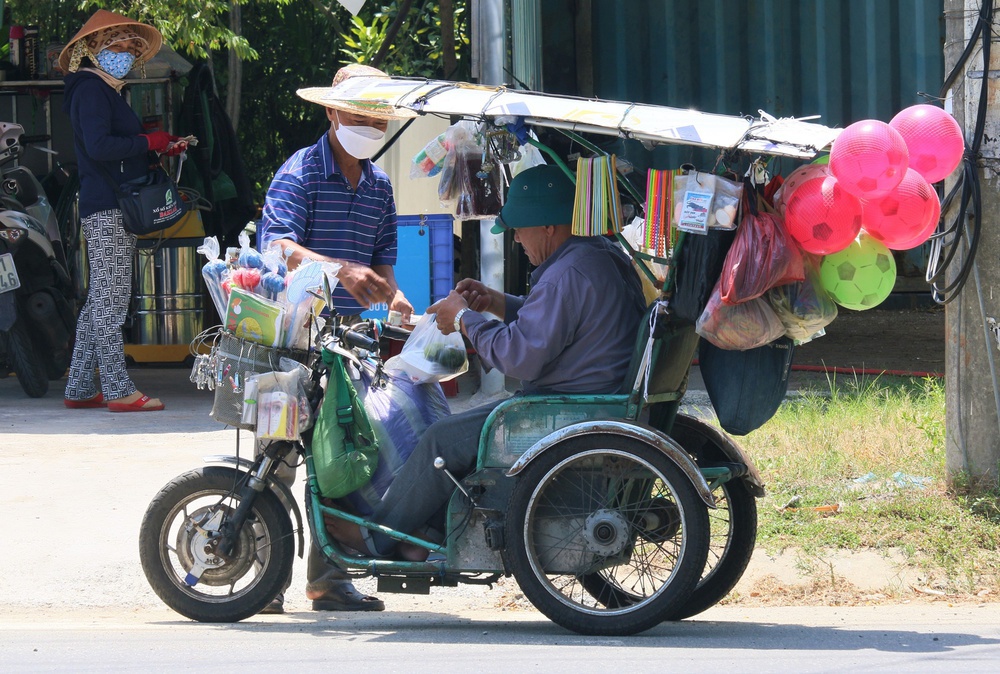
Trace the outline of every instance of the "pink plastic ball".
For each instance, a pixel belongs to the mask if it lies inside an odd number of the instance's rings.
[[[788,201],[785,214],[785,225],[791,235],[805,251],[822,255],[833,253],[846,248],[857,236],[861,228],[862,207],[859,199],[842,188],[835,176],[816,178],[799,185]]]
[[[885,123],[878,120],[864,120],[853,124],[844,129],[834,142],[830,155],[830,168],[833,175],[840,181],[842,188],[862,199],[869,200],[883,196],[900,183],[908,166],[908,149],[900,133]]]
[[[868,233],[891,249],[903,250],[914,246],[904,244],[914,240],[919,234],[928,230],[929,223],[936,223],[940,210],[940,202],[937,194],[920,173],[913,169],[908,169],[901,183],[886,195],[876,200],[864,202],[862,208],[862,217],[863,227]]]
[[[779,213],[784,215],[788,201],[798,187],[809,180],[816,178],[824,178],[830,175],[829,166],[822,164],[807,164],[797,168],[789,174],[775,195],[775,206]]]
[[[888,124],[903,136],[909,152],[909,167],[916,170],[931,184],[944,179],[954,171],[961,162],[965,148],[963,135],[960,126],[953,117],[942,109],[931,105],[914,105],[899,112]]]
[[[910,239],[897,241],[892,248],[898,250],[907,250],[918,247],[927,241],[934,233],[936,229],[940,218],[941,210],[940,201],[934,192],[934,198],[931,203],[931,211],[925,224],[923,229],[916,232]]]

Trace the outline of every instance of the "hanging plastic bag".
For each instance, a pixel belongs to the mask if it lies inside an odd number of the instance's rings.
[[[693,324],[698,320],[708,303],[722,270],[723,264],[735,237],[735,231],[719,229],[710,229],[706,235],[687,234],[678,250],[674,283],[674,293],[671,305],[672,312],[680,319]]]
[[[736,305],[725,304],[721,298],[718,282],[706,307],[696,324],[696,332],[719,348],[731,350],[745,350],[762,346],[774,341],[784,335],[785,327],[767,301],[761,297]]]
[[[494,217],[499,213],[504,201],[500,162],[493,159],[485,145],[475,123],[462,120],[446,130],[446,144],[448,151],[441,173],[438,192],[440,203],[459,219],[473,219]]]
[[[406,374],[383,371],[379,376],[370,361],[364,361],[357,379],[352,373],[352,380],[366,411],[379,444],[379,462],[369,482],[345,497],[349,510],[360,515],[369,515],[379,503],[405,461],[407,460],[426,429],[434,422],[449,415],[450,409],[441,385],[435,383],[421,384],[412,382]]]
[[[727,254],[720,279],[721,300],[728,304],[739,304],[761,296],[773,287],[804,280],[804,271],[801,252],[786,231],[778,216],[763,209],[752,187],[748,185],[745,194],[743,215],[734,241]]]
[[[436,314],[424,314],[417,323],[398,355],[391,358],[385,363],[385,369],[392,372],[404,372],[415,383],[441,382],[450,380],[468,370],[467,350],[461,334],[457,331],[445,336],[438,328],[436,322]]]
[[[786,329],[785,335],[800,345],[824,334],[825,329],[838,315],[837,305],[822,286],[820,282],[818,260],[812,256],[804,255],[805,277],[804,281],[779,286],[768,291],[766,298]]]

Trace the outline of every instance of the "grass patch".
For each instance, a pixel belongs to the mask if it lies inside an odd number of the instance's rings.
[[[1000,492],[973,495],[959,483],[948,488],[945,477],[944,387],[940,379],[862,378],[830,379],[828,391],[806,393],[784,403],[770,423],[738,440],[753,459],[765,479],[768,495],[759,501],[759,544],[773,554],[790,547],[815,556],[825,549],[900,549],[912,564],[949,591],[967,593],[989,590],[995,597],[1000,587]],[[817,511],[816,507],[839,505],[837,513]]]

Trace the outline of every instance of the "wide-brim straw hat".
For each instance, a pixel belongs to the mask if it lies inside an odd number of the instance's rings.
[[[74,45],[78,42],[94,34],[107,29],[120,29],[122,33],[121,37],[129,38],[134,37],[126,33],[131,33],[145,42],[146,46],[142,53],[136,57],[135,65],[138,66],[150,60],[159,50],[162,44],[162,37],[160,33],[155,27],[133,20],[110,11],[101,9],[97,11],[69,41],[60,54],[58,61],[59,66],[63,73],[68,73]],[[104,37],[100,42],[107,43],[117,41],[112,30],[112,34]],[[101,50],[96,43],[87,45],[89,51],[94,54]]]
[[[307,101],[335,109],[380,119],[403,119],[417,117],[416,112],[403,108],[397,108],[380,100],[368,100],[360,98],[346,100],[338,96],[335,92],[338,85],[353,77],[379,77],[390,79],[386,73],[376,68],[360,64],[350,64],[341,68],[336,74],[330,87],[313,87],[296,90],[297,95]]]

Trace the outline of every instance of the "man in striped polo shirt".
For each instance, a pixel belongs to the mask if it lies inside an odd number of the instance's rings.
[[[368,159],[382,147],[388,120],[402,115],[390,107],[362,107],[336,101],[331,108],[322,98],[329,88],[311,88],[298,91],[301,98],[324,105],[331,127],[318,142],[293,154],[275,174],[266,196],[258,242],[261,251],[276,242],[286,253],[290,270],[307,258],[333,261],[342,265],[333,295],[335,310],[342,316],[356,316],[373,304],[385,303],[408,319],[413,309],[396,283],[393,267],[396,261],[397,223],[392,187],[386,173]],[[333,81],[334,87],[352,76],[387,77],[381,70],[358,64],[351,64],[339,70]]]
[[[315,144],[294,153],[275,174],[266,196],[257,244],[262,252],[274,243],[284,249],[290,270],[306,258],[328,260],[342,264],[333,297],[335,311],[350,322],[373,304],[386,303],[408,321],[413,309],[396,282],[393,267],[396,261],[397,231],[396,209],[389,177],[369,159],[382,147],[388,120],[402,115],[390,107],[363,107],[323,100],[330,88],[299,89],[298,96],[324,106],[331,128]],[[360,593],[343,570],[328,563],[313,543],[308,560],[306,593],[316,611],[382,611],[385,605],[380,599]],[[387,77],[383,71],[353,63],[337,71],[331,89],[352,76]],[[282,592],[263,612],[282,613],[284,596]],[[279,478],[290,485],[294,482],[295,470],[279,471]]]

